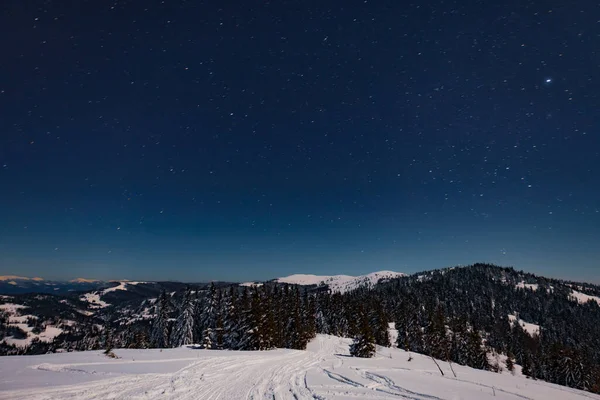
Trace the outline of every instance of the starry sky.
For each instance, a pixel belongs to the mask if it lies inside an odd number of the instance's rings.
[[[385,269],[410,272],[485,261],[545,275],[600,283],[600,73],[600,5],[592,0],[564,1],[333,1],[38,1],[4,0],[0,10],[0,158],[0,273],[60,279],[79,277],[110,279],[233,280],[268,279],[293,273],[358,274]]]

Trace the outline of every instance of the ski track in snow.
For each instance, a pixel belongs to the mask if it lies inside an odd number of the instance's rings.
[[[0,378],[0,399],[48,400],[53,399],[131,399],[135,400],[162,399],[188,400],[245,399],[251,400],[278,399],[365,399],[374,400],[395,399],[428,400],[488,399],[509,400],[593,399],[600,400],[600,396],[518,376],[480,371],[456,365],[457,378],[442,364],[447,373],[444,377],[440,376],[434,364],[426,357],[413,353],[413,361],[408,362],[404,350],[378,348],[378,356],[372,360],[348,357],[348,340],[320,334],[309,346],[307,351],[283,350],[256,352],[211,351],[187,349],[175,349],[163,352],[141,351],[128,353],[122,349],[123,354],[136,355],[137,361],[126,359],[113,360],[92,352],[33,357],[24,370],[16,371],[14,375]],[[70,383],[94,373],[96,380],[71,385],[57,386],[51,375],[46,375],[46,383],[37,382],[38,388],[7,391],[1,388],[14,379],[28,380],[26,371],[42,374],[55,374],[57,382]],[[169,373],[156,373],[158,365],[169,365],[178,366]],[[137,367],[137,373],[122,373],[130,367]],[[10,357],[3,357],[0,362],[9,362]],[[28,360],[17,356],[15,360]],[[77,359],[84,362],[69,362]]]
[[[151,374],[128,376],[104,380],[87,384],[39,390],[27,390],[8,393],[0,393],[0,398],[5,399],[25,398],[33,400],[52,399],[157,399],[161,398],[192,399],[265,399],[296,398],[301,399],[314,398],[304,382],[304,374],[306,370],[318,364],[319,358],[314,353],[307,357],[306,352],[299,351],[273,357],[256,357],[252,355],[245,355],[238,357],[209,358],[194,362],[172,374]],[[37,368],[47,371],[74,373],[86,373],[85,370],[74,367],[61,367],[42,365]]]

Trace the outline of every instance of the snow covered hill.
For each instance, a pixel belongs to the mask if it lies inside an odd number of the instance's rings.
[[[274,280],[279,283],[284,283],[302,285],[313,285],[322,286],[327,285],[332,291],[343,293],[361,286],[372,286],[381,280],[385,280],[405,276],[406,274],[390,271],[378,271],[366,275],[356,276],[342,275],[324,276],[304,274],[296,274]]]
[[[379,348],[376,358],[364,359],[350,357],[348,353],[349,340],[331,336],[320,335],[309,344],[308,351],[286,350],[247,352],[203,350],[190,348],[138,350],[126,349],[114,350],[119,359],[109,358],[97,351],[56,354],[39,356],[17,356],[0,358],[0,399],[48,400],[53,399],[311,399],[379,399],[439,400],[444,399],[489,400],[543,399],[600,400],[600,396],[544,382],[527,379],[518,373],[514,375],[506,371],[500,374],[454,365],[455,379],[448,364],[440,362],[444,377],[430,358],[412,353],[412,361],[408,362],[408,353],[399,349]]]

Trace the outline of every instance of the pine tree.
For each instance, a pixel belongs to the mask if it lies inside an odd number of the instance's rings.
[[[468,365],[474,368],[485,370],[489,370],[490,368],[486,350],[482,343],[482,339],[477,329],[473,327],[468,335],[467,360]]]
[[[237,326],[237,334],[239,337],[238,345],[236,349],[243,350],[254,350],[258,349],[258,344],[254,335],[252,316],[252,301],[248,292],[248,288],[244,286],[239,302],[239,322]]]
[[[209,290],[203,302],[203,308],[201,314],[201,325],[203,330],[201,337],[201,345],[207,349],[215,349],[219,348],[219,339],[217,334],[219,322],[219,309],[220,305],[217,290],[213,282],[210,284]]]
[[[304,336],[303,340],[306,344],[316,336],[316,302],[314,296],[310,296],[305,289],[303,299],[303,307],[304,313],[303,317],[304,323]]]
[[[267,285],[263,285],[261,294],[262,304],[262,314],[260,320],[260,350],[267,350],[275,347],[275,340],[276,332],[273,298]]]
[[[169,309],[169,299],[165,291],[163,290],[156,301],[155,310],[155,316],[152,327],[151,340],[150,340],[153,347],[164,348],[169,347],[169,315],[168,317]]]
[[[236,286],[231,286],[228,295],[225,300],[224,315],[223,326],[224,324],[224,348],[235,350],[239,348],[240,342],[240,331],[239,327],[240,323],[240,303],[238,300],[238,292]]]
[[[355,357],[370,358],[374,356],[375,352],[374,336],[370,327],[368,318],[364,309],[361,305],[358,311],[359,323],[359,333],[354,338],[353,342],[350,347],[350,354]]]
[[[448,353],[448,344],[445,320],[443,309],[439,305],[433,314],[430,315],[430,319],[425,332],[425,342],[428,355],[430,355],[435,358],[445,360]]]
[[[246,338],[245,343],[245,350],[261,350],[262,339],[261,324],[263,313],[262,301],[261,300],[260,293],[257,287],[253,287],[251,290],[249,308],[246,312],[247,329],[245,333]]]
[[[138,329],[134,334],[132,346],[132,348],[141,349],[147,349],[149,346],[149,341],[148,336],[146,330],[142,329]]]
[[[514,356],[510,353],[508,353],[505,364],[508,371],[512,372],[510,373],[514,372]]]
[[[306,347],[306,336],[304,333],[304,327],[302,317],[302,303],[300,297],[299,289],[296,285],[289,293],[289,317],[286,332],[286,337],[288,338],[286,347],[293,349],[304,350]]]
[[[391,346],[389,335],[389,326],[388,319],[384,307],[382,303],[379,299],[374,299],[374,303],[371,308],[372,309],[371,316],[371,325],[374,329],[374,335],[375,343],[380,346],[387,347]]]
[[[172,332],[171,346],[178,347],[192,344],[194,341],[194,325],[195,303],[193,300],[193,296],[190,288],[187,288],[183,296],[179,309],[179,313],[173,333]]]
[[[114,346],[114,341],[113,332],[112,328],[108,322],[109,321],[106,321],[103,328],[103,336],[102,334],[103,342],[104,354],[110,354]]]
[[[274,316],[274,320],[273,345],[280,348],[285,347],[285,334],[284,330],[285,326],[286,316],[284,312],[285,310],[283,303],[283,295],[282,291],[277,287],[279,286],[274,286],[272,293],[272,312]]]
[[[217,313],[215,323],[215,342],[216,344],[215,349],[223,349],[224,339],[225,334],[224,329],[224,321],[225,305],[223,301],[222,291],[219,289],[217,290],[216,311]]]
[[[86,325],[83,329],[83,336],[79,343],[75,346],[77,350],[100,350],[101,333],[97,326],[94,324],[90,325]]]

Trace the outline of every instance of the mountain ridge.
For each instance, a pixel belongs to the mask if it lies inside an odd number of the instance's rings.
[[[272,281],[280,283],[294,284],[304,286],[328,286],[331,291],[343,293],[357,288],[362,286],[366,286],[370,287],[382,280],[386,280],[408,276],[407,274],[399,272],[383,270],[372,272],[368,274],[355,276],[347,275],[324,275],[302,274],[295,274],[284,277],[277,278]]]

